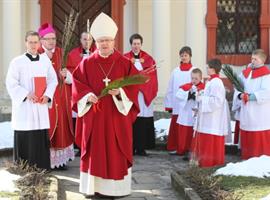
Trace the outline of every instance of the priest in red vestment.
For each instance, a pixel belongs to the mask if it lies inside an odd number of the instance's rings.
[[[83,59],[87,58],[96,50],[96,46],[91,35],[89,31],[87,32],[85,32],[81,33],[81,36],[80,41],[81,45],[80,46],[75,48],[70,51],[67,57],[67,62],[66,66],[68,70],[72,73],[74,70],[82,60]],[[75,133],[75,127],[77,115],[78,114],[74,111],[72,111],[72,115],[74,131]],[[76,156],[80,156],[80,149],[76,154]],[[71,92],[71,84],[69,88]],[[70,102],[71,100],[71,96],[69,96],[70,98]],[[76,146],[75,144],[75,148],[79,148]]]
[[[88,32],[82,32],[81,35],[80,41],[81,45],[80,46],[75,48],[70,51],[67,57],[67,69],[72,73],[81,61],[83,59],[88,57],[96,50],[96,46],[90,33]]]
[[[132,124],[135,120],[139,110],[137,101],[138,91],[137,86],[131,86],[110,90],[108,95],[99,99],[98,97],[103,89],[109,82],[122,77],[138,73],[133,64],[114,48],[114,39],[117,32],[117,27],[114,21],[108,15],[101,13],[93,22],[90,32],[97,44],[97,50],[88,58],[83,60],[73,73],[72,96],[74,108],[78,110],[78,116],[76,128],[76,142],[81,148],[80,185],[80,192],[89,195],[93,195],[97,193],[108,196],[122,196],[130,194],[131,190],[131,169],[133,160],[132,151]]]
[[[70,72],[65,68],[62,69],[62,49],[56,46],[56,35],[55,31],[51,25],[46,23],[40,27],[38,31],[41,38],[41,46],[38,53],[45,53],[49,57],[51,61],[55,71],[58,77],[58,85],[55,92],[53,100],[53,107],[49,110],[50,122],[50,127],[49,131],[51,148],[50,147],[51,168],[66,169],[66,163],[70,160],[74,160],[74,151],[73,147],[74,137],[71,112],[71,104],[70,100],[71,92],[68,86],[71,82],[72,77]]]
[[[153,99],[157,96],[158,86],[157,74],[156,70],[152,70],[151,72],[147,74],[151,79],[147,83],[140,86],[139,88],[138,103],[139,101],[140,112],[133,126],[133,153],[138,155],[145,156],[147,155],[145,149],[150,149],[155,147],[155,133],[154,129],[153,106]],[[142,72],[154,66],[155,62],[153,58],[147,53],[141,49],[143,41],[142,35],[135,33],[130,38],[130,43],[132,50],[123,55],[130,59],[137,69]]]

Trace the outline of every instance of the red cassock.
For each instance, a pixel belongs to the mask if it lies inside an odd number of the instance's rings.
[[[219,166],[224,164],[225,156],[225,149],[224,145],[225,137],[223,136],[219,136],[215,135],[196,132],[195,136],[192,141],[192,145],[191,147],[193,156],[197,159],[198,159],[199,165],[201,167],[210,167]]]
[[[171,117],[171,121],[169,129],[168,137],[167,142],[167,150],[170,151],[176,151],[178,146],[177,141],[177,136],[179,128],[179,124],[177,122],[178,115],[172,115]]]
[[[238,144],[239,143],[240,131],[240,121],[238,120],[235,121],[234,137],[234,144]]]
[[[70,51],[67,57],[67,63],[66,65],[68,70],[72,73],[74,70],[76,68],[83,58],[83,49],[80,45],[80,47],[75,48]],[[91,48],[89,50],[90,52],[94,52],[96,49],[96,48],[95,44],[92,44]]]
[[[53,105],[51,109],[49,109],[50,125],[49,133],[50,135],[50,143],[52,148],[57,148],[61,149],[70,146],[74,141],[74,137],[71,112],[71,104],[69,98],[71,95],[69,87],[60,76],[59,72],[61,69],[62,50],[60,48],[56,47],[51,60],[56,73],[58,78],[58,85],[55,91],[53,101]],[[44,53],[44,49],[40,48],[38,53]]]
[[[143,94],[145,102],[145,103],[148,107],[156,96],[157,96],[158,88],[157,71],[155,70],[154,69],[151,73],[147,74],[150,77],[150,81],[149,81],[145,84],[139,86],[139,89]],[[143,70],[146,70],[156,64],[154,60],[150,55],[145,52],[141,50],[139,55]],[[134,62],[134,55],[132,51],[129,52],[123,55],[135,63]]]
[[[81,117],[78,116],[76,130],[76,142],[79,147],[81,147],[81,171],[101,178],[108,179],[121,180],[128,174],[128,170],[132,165],[133,160],[132,149],[132,124],[135,120],[139,111],[137,99],[138,97],[138,86],[130,86],[123,88],[128,98],[134,103],[131,108],[127,116],[125,116],[118,111],[110,94],[100,99],[98,105],[99,109],[95,109],[93,105],[88,112]],[[104,72],[112,81],[121,77],[138,73],[138,72],[131,62],[115,50],[114,53],[107,58],[102,58],[96,50],[89,58],[83,60],[73,73],[72,95],[73,103],[73,108],[76,107],[77,102],[88,93],[93,93],[98,96],[101,92],[105,85],[103,81],[105,77]]]

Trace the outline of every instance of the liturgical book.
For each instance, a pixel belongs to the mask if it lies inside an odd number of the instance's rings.
[[[38,102],[42,101],[40,99],[43,95],[46,89],[46,77],[34,77],[34,91],[35,95],[39,98],[39,100]]]

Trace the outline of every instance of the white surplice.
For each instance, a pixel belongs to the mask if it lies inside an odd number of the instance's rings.
[[[153,105],[152,101],[148,107],[145,102],[143,93],[139,91],[138,96],[138,104],[139,102],[140,114],[139,112],[138,117],[153,117]],[[135,63],[134,64],[137,70],[139,71],[143,70],[143,68],[141,64],[140,59],[135,59]]]
[[[194,126],[194,129],[201,133],[205,133],[214,135],[221,136],[227,135],[231,133],[230,126],[230,115],[227,101],[225,97],[226,95],[225,88],[221,79],[219,78],[214,78],[207,82],[204,90],[204,94],[200,97],[199,106],[199,110],[198,114],[197,121]]]
[[[176,97],[176,94],[180,86],[181,86],[187,83],[191,82],[191,71],[193,70],[193,66],[190,70],[186,71],[184,71],[180,70],[180,67],[176,67],[171,74],[170,80],[169,83],[165,97],[164,104],[165,108],[171,108],[173,109],[172,114],[174,115],[178,115],[179,107],[179,101]]]
[[[58,83],[56,74],[50,60],[44,55],[39,55],[40,57],[38,61],[32,61],[24,54],[13,59],[10,64],[6,78],[6,84],[7,90],[11,98],[12,102],[12,128],[15,130],[31,130],[48,129],[50,128],[48,108],[52,102],[46,104],[34,103],[30,101],[26,98],[29,93],[34,93],[34,77],[46,77],[46,81],[47,87],[45,91],[44,96],[49,97],[52,101],[55,89]]]
[[[196,101],[192,99],[188,100],[189,91],[186,91],[181,88],[179,88],[176,94],[176,96],[179,102],[179,109],[178,113],[179,115],[177,119],[177,123],[181,125],[188,126],[193,126],[194,124],[194,120],[195,120],[193,111],[192,110],[193,108],[197,108],[197,103]]]
[[[240,127],[242,130],[251,131],[257,131],[270,130],[270,125],[269,121],[270,117],[270,75],[266,75],[258,78],[251,78],[252,73],[252,71],[246,79],[243,75],[244,74],[240,74],[240,78],[242,81],[244,85],[245,92],[249,93],[250,94],[254,94],[256,97],[256,101],[248,101],[245,105],[240,99],[236,100],[241,104],[240,115]]]

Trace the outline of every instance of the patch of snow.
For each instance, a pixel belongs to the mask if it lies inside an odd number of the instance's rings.
[[[171,120],[172,119],[160,119],[156,121],[155,120],[154,125],[156,134],[156,138],[158,138],[162,140],[165,139],[163,138],[168,136],[169,128]]]
[[[14,192],[19,190],[15,185],[14,181],[15,181],[21,177],[18,175],[12,174],[7,171],[2,169],[1,171],[0,169],[0,176],[2,181],[0,181],[0,191],[5,192]]]
[[[263,198],[260,199],[262,200],[270,200],[270,193],[269,195]]]
[[[228,163],[226,166],[219,169],[215,172],[215,175],[219,175],[236,176],[249,176],[261,178],[268,177],[270,177],[270,156],[263,155],[263,156],[258,157],[254,157],[247,160],[235,163]]]
[[[1,122],[0,125],[0,149],[11,148],[13,148],[14,132],[11,127],[11,122]]]

